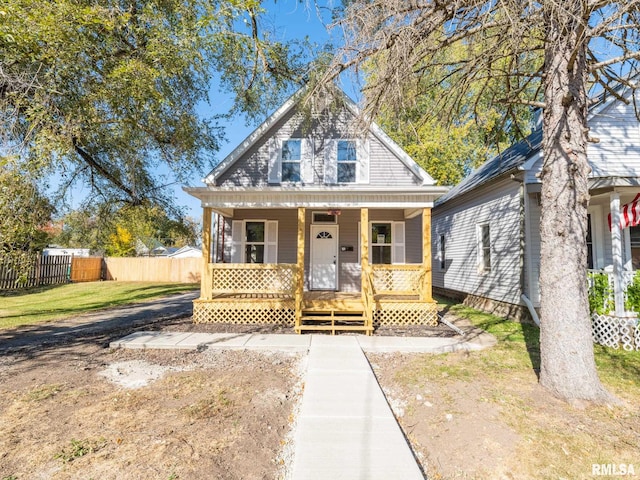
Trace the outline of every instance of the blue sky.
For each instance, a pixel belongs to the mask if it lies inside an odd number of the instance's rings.
[[[317,12],[312,2],[307,5],[299,0],[273,0],[262,4],[267,11],[263,19],[263,26],[272,29],[279,40],[284,41],[295,39],[302,39],[307,35],[311,42],[321,45],[341,33],[339,31],[329,33],[324,23],[330,20],[330,8]],[[219,124],[225,128],[225,139],[216,155],[216,160],[221,161],[256,128],[256,124],[247,125],[245,117],[237,117],[232,120]],[[206,117],[226,113],[232,106],[231,96],[217,90],[214,84],[212,88],[211,96],[215,101],[215,105],[203,105],[200,110],[202,115]],[[174,185],[174,190],[178,206],[187,207],[187,214],[199,220],[201,216],[201,211],[199,200],[183,192],[180,185]],[[352,98],[356,96],[355,88],[349,85],[346,91]],[[204,186],[200,178],[191,182],[192,186]],[[332,39],[335,44],[339,41],[338,37]],[[324,21],[320,19],[319,15],[324,17]]]

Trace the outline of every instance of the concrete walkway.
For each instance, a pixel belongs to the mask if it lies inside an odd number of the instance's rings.
[[[351,335],[339,335],[335,336],[325,335],[264,334],[205,333],[183,332],[140,331],[110,343],[110,348],[153,349],[171,349],[202,350],[208,348],[263,349],[289,351],[308,351],[316,338],[320,341],[341,345],[345,338],[352,338],[356,345],[365,352],[440,353],[479,350],[493,345],[496,341],[491,335],[485,334],[475,335],[469,339],[458,337],[402,337]]]
[[[407,480],[424,480],[422,473],[358,342],[358,336],[313,336],[309,352],[305,386],[295,437],[295,450],[292,479],[297,480],[349,479],[376,480],[400,479]]]
[[[400,337],[337,335],[218,334],[167,332],[137,332],[110,344],[112,348],[204,349],[208,348],[261,349],[309,352],[303,397],[294,436],[295,450],[291,480],[388,480],[392,479],[413,480],[425,480],[423,475],[363,352],[418,352],[439,353],[466,350],[478,350],[496,343],[492,336],[485,334],[476,335],[470,342],[460,337],[441,338],[427,337]]]

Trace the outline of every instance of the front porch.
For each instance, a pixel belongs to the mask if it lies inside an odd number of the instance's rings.
[[[296,263],[211,263],[211,209],[205,207],[203,254],[205,262],[202,278],[201,297],[194,302],[194,323],[273,324],[291,327],[298,333],[306,331],[352,331],[370,334],[380,326],[437,325],[437,308],[431,296],[431,265],[430,208],[422,209],[422,263],[410,264],[370,264],[369,259],[369,228],[360,228],[360,291],[330,291],[305,289],[305,238],[309,230],[306,224],[306,209],[301,207],[297,209]],[[360,225],[369,225],[369,212],[367,208],[361,208]]]

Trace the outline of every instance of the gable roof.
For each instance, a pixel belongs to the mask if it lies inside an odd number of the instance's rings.
[[[537,154],[541,148],[542,136],[542,129],[540,128],[521,141],[513,145],[500,154],[487,161],[472,172],[435,203],[440,204],[466,193],[502,175],[519,170],[526,162]]]
[[[437,200],[436,205],[449,201],[481,186],[500,176],[518,171],[531,169],[539,158],[542,146],[542,121],[538,127],[527,137],[486,162],[472,172],[446,194]],[[604,92],[595,98],[589,110],[588,119],[600,113],[619,99],[615,96]],[[630,88],[620,84],[615,90],[616,94],[628,98],[632,92]]]
[[[225,158],[204,178],[203,182],[209,185],[214,185],[216,179],[229,169],[267,133],[269,129],[277,123],[291,111],[304,97],[309,87],[305,85],[297,91],[279,108],[261,124],[247,137]],[[421,180],[423,185],[435,185],[434,179],[423,169],[395,142],[373,121],[369,127],[369,132],[374,136],[406,166],[417,178]],[[342,89],[334,85],[333,89],[340,97],[349,112],[356,117],[362,113],[355,103],[346,94]]]

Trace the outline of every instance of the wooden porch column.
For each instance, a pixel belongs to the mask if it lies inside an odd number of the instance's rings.
[[[212,217],[212,209],[208,207],[203,207],[203,235],[202,240],[203,266],[201,276],[201,299],[208,300],[212,299],[212,279],[210,275],[209,263],[211,262]]]
[[[296,308],[295,317],[296,327],[300,327],[301,323],[303,305],[304,287],[304,270],[305,248],[305,233],[306,211],[304,207],[298,207],[297,232],[297,262],[295,290],[295,302]],[[300,334],[300,330],[295,330]]]
[[[420,296],[422,301],[433,301],[432,294],[432,261],[431,238],[431,208],[423,208],[422,223],[423,230],[422,235],[423,245],[422,249],[423,253],[423,264],[424,278]]]
[[[617,192],[611,192],[610,197],[611,225],[612,257],[613,261],[614,304],[616,316],[622,316],[625,310],[624,303],[624,292],[622,286],[623,256],[622,237],[622,230],[620,227],[620,194]]]
[[[362,275],[363,279],[362,281],[364,286],[364,277],[369,266],[369,223],[368,208],[361,208],[361,229],[360,227],[361,235],[361,261]]]

